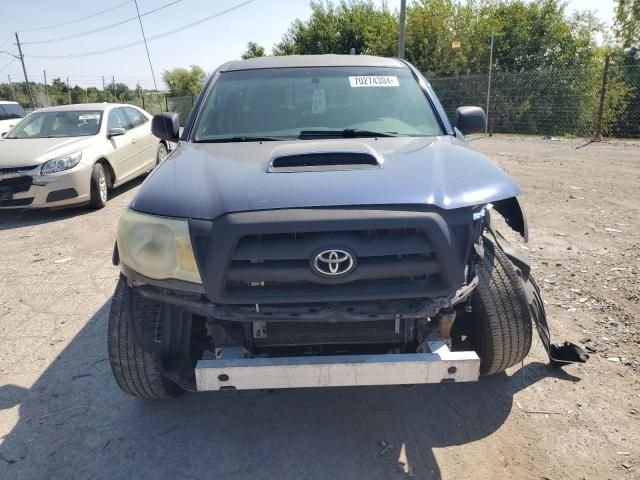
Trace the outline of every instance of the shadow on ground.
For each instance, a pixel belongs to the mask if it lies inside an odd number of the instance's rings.
[[[29,390],[10,385],[0,388],[0,410],[19,406],[19,421],[0,445],[0,477],[14,479],[65,478],[123,478],[318,479],[385,479],[403,476],[397,472],[398,455],[402,446],[417,478],[441,478],[433,449],[462,444],[484,438],[500,428],[510,413],[514,393],[551,374],[577,382],[575,377],[549,370],[541,363],[531,363],[510,377],[503,375],[483,379],[477,384],[448,384],[407,387],[371,387],[281,391],[274,393],[256,391],[189,394],[169,403],[151,403],[139,401],[120,392],[112,379],[106,349],[107,302],[93,317]]]
[[[56,209],[20,209],[0,210],[0,231],[23,227],[34,226],[63,220],[95,212],[95,210],[87,205],[80,205]],[[129,191],[139,186],[146,176],[141,176],[115,189],[109,191],[108,201],[112,201]]]

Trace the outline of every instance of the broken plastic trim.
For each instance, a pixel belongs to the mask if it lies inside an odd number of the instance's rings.
[[[561,367],[573,363],[586,363],[589,356],[582,348],[568,341],[557,344],[552,344],[544,306],[538,285],[530,274],[530,267],[525,258],[514,249],[500,233],[496,231],[488,223],[487,230],[492,236],[496,244],[510,260],[518,271],[527,297],[531,316],[550,361],[550,366]]]

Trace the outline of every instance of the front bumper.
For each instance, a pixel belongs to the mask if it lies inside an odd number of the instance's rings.
[[[426,342],[430,353],[392,354],[262,358],[224,358],[198,361],[195,370],[197,391],[294,388],[387,385],[418,384],[450,382],[469,382],[478,381],[479,375],[480,359],[474,351],[451,352],[442,341]]]
[[[49,175],[39,175],[40,166],[31,170],[21,171],[16,175],[8,178],[0,178],[0,209],[48,208],[59,207],[88,202],[90,198],[90,182],[92,166],[81,163],[69,170]]]

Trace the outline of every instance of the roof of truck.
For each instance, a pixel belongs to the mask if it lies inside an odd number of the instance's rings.
[[[219,68],[224,72],[229,71],[278,68],[307,67],[347,67],[351,66],[356,67],[407,67],[400,59],[373,56],[367,55],[344,55],[327,54],[323,55],[302,55],[258,57],[245,60],[227,62]]]

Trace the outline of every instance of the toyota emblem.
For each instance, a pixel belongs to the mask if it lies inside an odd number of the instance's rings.
[[[319,252],[313,257],[311,264],[314,271],[321,276],[330,277],[337,277],[346,275],[352,272],[356,265],[355,256],[351,253],[343,249],[327,249]]]

